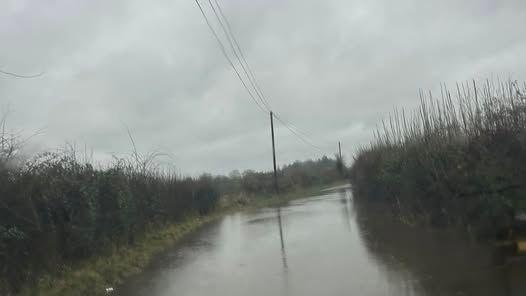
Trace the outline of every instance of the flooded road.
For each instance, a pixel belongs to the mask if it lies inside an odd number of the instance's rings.
[[[144,273],[132,278],[116,291],[117,295],[181,296],[242,295],[475,295],[526,295],[526,267],[522,260],[506,261],[491,248],[474,243],[457,234],[415,228],[397,223],[372,206],[356,205],[348,189],[339,188],[337,192],[328,192],[324,195],[294,201],[281,209],[267,208],[252,212],[231,214],[189,236],[174,249],[162,255]]]

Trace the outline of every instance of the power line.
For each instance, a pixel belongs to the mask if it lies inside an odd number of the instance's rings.
[[[195,0],[195,1],[199,8],[210,30],[214,36],[219,45],[222,52],[224,56],[227,60],[246,90],[249,93],[250,97],[259,108],[262,111],[266,113],[268,111],[259,104],[259,103],[251,92],[230,58],[227,53],[225,48],[221,40],[214,29],[207,17],[201,5],[198,0]]]
[[[284,124],[284,125],[288,125],[292,128],[297,132],[306,138],[311,138],[311,136],[305,132],[303,131],[295,125],[293,124],[289,121],[287,121],[281,117],[280,116],[280,115],[275,112],[274,111],[275,116],[279,118],[278,120]]]
[[[241,58],[241,53],[242,52],[238,53],[239,49],[239,46],[237,52],[234,43],[238,43],[237,42],[229,29],[225,26],[226,18],[223,20],[224,16],[223,14],[219,15],[211,0],[208,0],[209,5],[213,12],[216,18],[226,37],[231,49],[234,56],[241,67],[245,75],[248,79],[253,89],[258,97],[260,102],[266,107],[267,111],[270,111],[270,107],[267,103],[262,97],[259,92],[245,65],[246,59],[244,64]],[[215,1],[217,6],[219,2]],[[218,5],[218,10],[220,8]]]
[[[16,73],[5,71],[0,69],[0,73],[6,75],[18,78],[35,78],[40,76],[43,75],[43,72],[38,73],[33,75],[21,75]]]
[[[217,8],[213,5],[211,0],[207,0],[209,5],[212,10],[230,45],[230,47],[234,56],[241,67],[253,90],[251,91],[241,75],[235,66],[232,60],[227,53],[225,46],[210,22],[198,0],[195,0],[210,30],[218,43],[223,54],[235,72],[252,99],[263,112],[271,112],[272,109],[256,79],[254,73],[249,65],[241,48],[233,32],[229,21],[223,12],[218,0],[213,0]],[[274,117],[294,135],[304,143],[322,152],[321,148],[313,143],[307,133],[303,132],[297,127],[291,123],[286,121],[280,116],[274,112]],[[257,101],[255,96],[259,97],[259,102]]]
[[[282,117],[274,112],[274,114],[277,118],[278,121],[284,125],[290,130],[294,130],[294,132],[292,131],[295,135],[303,141],[308,143],[308,145],[313,146],[313,147],[321,152],[325,150],[326,149],[332,149],[327,146],[321,146],[314,144],[314,142],[309,134],[303,131],[295,125],[289,121],[287,121]]]
[[[267,108],[269,112],[272,109],[256,79],[254,73],[249,65],[237,40],[234,34],[231,26],[220,5],[218,0],[214,0],[217,7],[217,11],[211,1],[212,0],[208,0],[208,2],[222,28],[230,44],[232,51],[238,60],[256,93],[260,99],[260,100]],[[312,143],[312,141],[308,140],[309,136],[291,123],[287,122],[274,112],[274,116],[295,135],[301,138],[301,140],[318,149],[320,149]],[[303,135],[298,135],[298,133]]]
[[[221,18],[216,15],[222,24],[221,17],[226,25],[226,31],[225,26],[221,25],[226,34],[229,38],[230,43],[235,54],[234,46],[232,44],[232,40],[235,45],[235,47],[239,53],[239,55],[246,66],[248,73],[245,72],[260,99],[267,108],[271,109],[270,105],[267,100],[251,68],[246,59],[242,49],[237,40],[234,34],[229,21],[225,14],[224,14],[220,4],[218,0],[214,0],[215,3],[218,9],[220,14]],[[240,64],[243,65],[243,63]]]
[[[293,128],[290,126],[279,117],[277,116],[274,117],[281,123],[292,133],[302,141],[308,145],[316,149],[321,152],[322,152],[322,148],[321,148],[313,143],[308,139],[299,133]]]

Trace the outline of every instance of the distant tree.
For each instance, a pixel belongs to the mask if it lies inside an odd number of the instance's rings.
[[[239,170],[234,170],[229,173],[229,178],[234,179],[240,179],[241,177],[241,172],[240,174]]]

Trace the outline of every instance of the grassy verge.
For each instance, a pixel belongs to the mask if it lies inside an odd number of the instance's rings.
[[[106,295],[105,288],[114,286],[119,283],[125,278],[131,275],[139,273],[150,261],[154,255],[170,246],[187,234],[197,229],[206,223],[218,218],[219,214],[205,216],[194,216],[188,217],[181,223],[167,225],[160,229],[153,229],[137,240],[137,242],[134,246],[130,246],[118,248],[108,251],[106,255],[89,260],[76,266],[68,267],[63,268],[63,273],[59,276],[46,276],[41,278],[36,286],[24,290],[20,295]]]
[[[323,188],[341,184],[339,183],[299,189],[276,196],[240,196],[230,200],[227,204],[223,204],[211,214],[203,216],[195,215],[186,217],[182,222],[163,226],[159,228],[152,228],[143,236],[137,239],[135,245],[126,247],[116,248],[107,252],[104,256],[100,256],[71,267],[63,267],[62,275],[46,276],[42,277],[34,287],[23,289],[21,295],[51,295],[55,296],[70,295],[106,295],[106,288],[117,285],[130,276],[141,272],[151,261],[154,256],[173,246],[184,236],[198,229],[202,226],[234,211],[247,210],[254,210],[259,208],[284,205],[292,200],[313,195],[320,193]]]

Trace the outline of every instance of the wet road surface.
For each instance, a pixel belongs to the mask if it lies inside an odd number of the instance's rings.
[[[436,231],[411,227],[396,222],[374,206],[356,205],[349,189],[339,188],[323,195],[294,201],[287,206],[279,208],[265,208],[257,211],[231,214],[185,238],[177,247],[163,254],[143,273],[132,278],[116,290],[117,295],[179,296],[242,295],[476,295],[526,295],[526,266],[520,258],[510,263],[497,254],[494,249],[474,242],[457,233]]]

